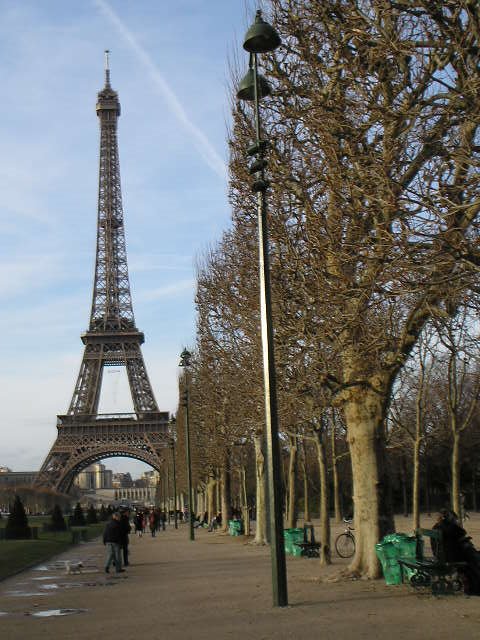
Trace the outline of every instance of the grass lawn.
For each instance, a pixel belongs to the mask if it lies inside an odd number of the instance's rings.
[[[41,532],[41,523],[49,520],[49,516],[43,517],[30,517],[29,526],[39,526],[38,540],[0,540],[0,580],[5,578],[29,566],[43,562],[72,546],[72,531],[58,532]],[[87,536],[89,540],[101,535],[105,522],[87,526]],[[5,526],[6,518],[2,518],[0,526]]]

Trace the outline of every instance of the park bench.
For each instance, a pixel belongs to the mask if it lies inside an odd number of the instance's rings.
[[[321,545],[321,543],[315,541],[314,530],[313,524],[305,523],[303,530],[303,542],[299,542],[293,543],[297,546],[302,550],[301,557],[319,557],[319,552]]]
[[[462,574],[462,569],[466,566],[466,562],[447,562],[442,531],[437,529],[424,529],[420,528],[414,532],[417,540],[416,549],[416,558],[399,558],[398,562],[401,566],[403,575],[407,577],[410,584],[416,588],[430,588],[434,595],[459,593],[463,591],[464,586]],[[434,556],[425,557],[424,538],[430,539],[434,552]]]

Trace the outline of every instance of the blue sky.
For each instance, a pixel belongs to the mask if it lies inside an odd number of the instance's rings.
[[[144,357],[161,411],[175,411],[177,400],[178,355],[185,344],[193,344],[195,329],[194,288],[194,258],[218,239],[229,223],[226,168],[231,60],[248,61],[241,48],[242,36],[254,16],[254,3],[247,0],[135,0],[21,0],[0,0],[0,67],[2,94],[0,105],[0,374],[1,430],[0,463],[17,470],[38,469],[56,436],[56,415],[67,411],[82,356],[81,333],[87,328],[92,294],[96,225],[98,169],[98,123],[95,111],[96,93],[103,87],[103,49],[110,49],[111,82],[120,97],[119,146],[130,277],[137,327],[145,333]],[[106,370],[102,407],[108,411],[128,410],[130,405],[123,371]],[[117,460],[108,462],[115,469],[137,469],[137,462]]]

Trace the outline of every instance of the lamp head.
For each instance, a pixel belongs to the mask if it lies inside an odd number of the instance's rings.
[[[181,367],[189,367],[191,363],[191,358],[192,354],[185,348],[184,348],[180,356],[180,360],[179,365]]]
[[[261,53],[273,51],[282,43],[280,37],[274,28],[270,24],[263,20],[261,10],[257,10],[254,24],[249,28],[246,34],[243,46],[245,50],[251,53]]]
[[[255,88],[254,79],[254,72],[253,68],[250,68],[247,73],[241,81],[237,93],[237,98],[241,100],[253,101],[255,99],[254,86]],[[261,99],[271,94],[270,85],[262,75],[257,73],[258,89],[258,98]]]

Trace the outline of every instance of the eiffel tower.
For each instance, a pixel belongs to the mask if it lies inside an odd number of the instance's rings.
[[[76,475],[87,466],[106,457],[123,456],[138,459],[158,470],[162,463],[162,452],[169,443],[168,424],[169,412],[159,412],[147,373],[141,350],[145,335],[137,329],[134,318],[128,273],[121,192],[117,132],[117,120],[120,114],[120,102],[110,83],[110,72],[107,50],[105,70],[105,86],[98,94],[96,110],[100,123],[99,192],[95,275],[89,329],[80,337],[85,346],[83,358],[68,413],[57,417],[57,437],[38,474],[34,484],[38,486],[46,486],[62,492],[68,492]],[[98,414],[103,372],[105,366],[126,366],[134,410],[132,414]]]

